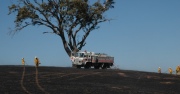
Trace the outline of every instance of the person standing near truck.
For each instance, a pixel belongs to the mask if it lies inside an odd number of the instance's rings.
[[[40,62],[39,59],[40,58],[35,57],[34,62],[36,67],[39,67]]]
[[[179,64],[176,68],[176,76],[177,74],[178,73],[180,72],[180,66]]]
[[[158,73],[161,73],[161,68],[159,66],[158,71]]]
[[[171,67],[170,66],[168,70],[171,75],[173,71]]]
[[[25,65],[25,61],[23,57],[22,60],[22,65]]]

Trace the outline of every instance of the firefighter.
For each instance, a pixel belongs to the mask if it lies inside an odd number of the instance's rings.
[[[161,68],[159,66],[158,71],[158,73],[161,73]]]
[[[176,75],[179,71],[180,73],[180,66],[179,64],[176,68]]]
[[[171,75],[173,71],[171,67],[170,66],[168,70]]]
[[[38,67],[40,63],[39,58],[35,57],[34,62],[36,67]]]
[[[25,61],[23,57],[22,60],[22,65],[25,65]]]

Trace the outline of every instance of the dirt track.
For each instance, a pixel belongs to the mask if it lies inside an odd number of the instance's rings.
[[[107,70],[84,69],[65,68],[59,67],[39,67],[36,71],[36,67],[29,67],[23,68],[23,66],[0,66],[0,93],[3,94],[179,94],[180,90],[180,76],[171,75],[167,74],[162,74],[143,72],[136,71],[118,70],[107,69]]]

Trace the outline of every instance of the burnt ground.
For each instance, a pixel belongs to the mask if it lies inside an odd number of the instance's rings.
[[[0,93],[3,94],[179,94],[180,90],[180,76],[173,75],[167,74],[160,74],[148,72],[134,71],[123,70],[111,69],[104,69],[106,70],[98,69],[100,70],[94,69],[77,69],[73,68],[53,67],[40,67],[37,69],[34,67],[28,66],[30,67],[16,66],[0,66]]]

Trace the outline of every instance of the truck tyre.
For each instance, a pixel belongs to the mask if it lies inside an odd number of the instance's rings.
[[[102,64],[101,68],[103,69],[107,69],[107,68],[106,64]]]
[[[85,69],[89,69],[91,67],[91,63],[89,62],[88,61],[84,67]]]
[[[77,66],[74,64],[72,64],[72,68],[76,68]]]
[[[95,69],[99,69],[99,66],[94,66]]]
[[[76,68],[81,69],[81,65],[77,65]]]
[[[94,63],[93,67],[94,65],[94,69],[99,69],[100,67],[99,63],[95,62],[97,63]]]
[[[85,69],[89,69],[91,67],[87,65],[84,66]]]

